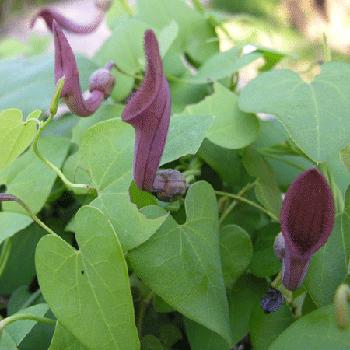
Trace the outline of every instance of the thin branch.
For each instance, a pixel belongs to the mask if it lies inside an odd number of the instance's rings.
[[[263,212],[269,216],[274,220],[279,223],[279,219],[273,213],[256,203],[238,195],[233,194],[225,192],[220,191],[216,191],[214,192],[218,195],[226,196],[230,198],[232,198],[245,203]]]
[[[222,224],[226,218],[232,211],[236,206],[239,203],[235,200],[228,206],[222,214],[219,220],[219,223]],[[238,196],[242,196],[256,185],[256,181],[252,183],[249,183],[241,189],[239,193],[237,193]]]

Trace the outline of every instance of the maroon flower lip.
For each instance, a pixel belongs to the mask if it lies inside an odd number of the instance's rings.
[[[78,34],[86,34],[94,32],[98,28],[102,22],[105,16],[105,14],[109,9],[111,5],[111,1],[105,1],[101,2],[96,2],[96,7],[98,11],[97,15],[94,20],[90,23],[86,24],[80,24],[73,21],[67,18],[57,11],[53,9],[48,8],[44,8],[39,11],[32,19],[30,24],[30,28],[33,28],[34,25],[39,18],[42,18],[45,22],[49,30],[53,32],[53,23],[55,20],[57,24],[66,31]]]
[[[90,94],[87,98],[84,98],[81,89],[80,84],[79,73],[75,57],[71,47],[60,26],[53,20],[53,27],[55,54],[55,83],[64,76],[65,77],[65,81],[61,96],[62,96],[69,109],[75,114],[83,117],[88,116],[94,113],[105,99],[109,97],[115,85],[115,79],[110,72],[114,65],[111,63],[107,64],[105,68],[100,69],[93,73],[90,78],[90,84],[89,88]]]
[[[281,228],[284,241],[283,264],[282,276],[285,287],[291,290],[297,289],[302,283],[307,271],[312,255],[324,245],[332,231],[334,223],[334,201],[332,192],[325,178],[315,167],[302,173],[289,188],[283,203],[281,213]]]
[[[171,97],[168,83],[164,74],[162,60],[160,55],[159,46],[155,33],[151,30],[146,30],[144,39],[147,64],[146,72],[144,80],[141,86],[130,99],[122,115],[122,119],[134,127],[136,135],[135,144],[134,167],[134,179],[137,186],[141,189],[148,191],[153,191],[155,181],[157,172],[163,152],[169,128],[171,109]]]

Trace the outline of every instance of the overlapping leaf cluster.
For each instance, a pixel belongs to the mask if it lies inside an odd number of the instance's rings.
[[[58,235],[50,235],[34,223],[25,210],[16,203],[3,203],[0,215],[0,310],[2,317],[19,319],[5,327],[0,336],[0,349],[158,350],[228,350],[239,344],[251,344],[254,349],[350,349],[350,333],[338,329],[334,318],[333,299],[337,286],[347,280],[350,249],[350,194],[346,191],[350,181],[347,168],[350,139],[350,65],[333,61],[322,65],[320,73],[310,84],[292,70],[272,69],[284,54],[263,48],[244,55],[242,46],[231,42],[232,49],[221,53],[219,46],[227,32],[222,30],[221,18],[199,6],[192,7],[182,0],[138,0],[134,9],[127,8],[124,1],[115,1],[107,15],[111,35],[91,60],[81,57],[78,62],[82,85],[87,87],[87,78],[92,71],[112,60],[119,66],[114,72],[117,84],[111,97],[89,118],[80,119],[73,115],[65,115],[52,121],[40,138],[39,147],[42,154],[72,182],[89,184],[96,191],[89,194],[73,194],[48,166],[36,157],[31,145],[36,135],[40,110],[47,111],[54,91],[53,58],[48,54],[26,58],[0,60],[0,109],[0,182],[6,192],[16,195]],[[299,173],[318,164],[331,184],[337,207],[336,223],[328,242],[313,258],[304,284],[292,294],[284,290],[287,301],[275,314],[264,314],[259,302],[282,267],[273,252],[274,237],[280,232],[279,217],[283,193]],[[156,32],[173,101],[169,135],[161,163],[182,172],[190,185],[186,197],[170,203],[161,202],[149,193],[141,192],[132,181],[134,130],[120,119],[129,96],[142,80],[145,69],[143,35],[149,27]],[[258,59],[273,71],[261,74],[239,92],[240,70]],[[256,113],[273,114],[273,119],[261,120]]]

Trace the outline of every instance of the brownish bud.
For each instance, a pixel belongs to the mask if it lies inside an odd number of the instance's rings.
[[[177,197],[185,194],[188,186],[187,186],[185,178],[182,173],[176,170],[168,169],[166,170],[160,170],[157,172],[155,180],[153,186],[153,190],[156,194],[159,199],[165,201],[171,201]]]
[[[113,90],[115,83],[115,78],[107,68],[101,68],[96,71],[90,76],[89,83],[89,88],[90,92],[97,90],[103,93],[105,99],[109,97],[111,94]]]

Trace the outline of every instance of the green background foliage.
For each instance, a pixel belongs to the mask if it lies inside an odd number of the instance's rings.
[[[80,118],[64,110],[52,120],[47,118],[54,92],[53,55],[46,52],[45,37],[38,41],[33,36],[25,43],[8,40],[0,42],[0,190],[15,195],[26,204],[27,209],[16,202],[2,202],[0,214],[0,331],[0,350],[189,350],[222,350],[241,349],[268,350],[321,349],[344,350],[350,348],[349,329],[339,329],[334,298],[338,285],[349,282],[350,228],[349,156],[350,144],[350,65],[344,61],[317,62],[314,52],[309,72],[298,68],[295,52],[286,52],[259,44],[258,36],[248,40],[235,38],[236,30],[243,19],[236,12],[245,12],[247,23],[258,31],[268,23],[275,28],[271,20],[276,2],[256,1],[235,2],[216,0],[206,9],[200,1],[168,0],[138,0],[131,8],[124,0],[115,0],[106,16],[110,34],[91,58],[79,56],[77,60],[82,89],[86,89],[91,72],[113,60],[118,66],[113,71],[117,82],[112,94],[91,117]],[[141,85],[145,72],[143,36],[148,27],[156,31],[172,98],[172,112],[169,132],[160,167],[182,172],[189,186],[186,195],[171,202],[160,201],[154,194],[141,191],[133,181],[134,129],[120,119],[130,95]],[[280,230],[279,217],[284,193],[299,174],[312,167],[319,167],[330,183],[336,203],[335,225],[328,241],[313,257],[304,282],[295,292],[287,291],[278,281],[282,263],[274,256],[273,243]],[[263,313],[259,302],[272,284],[281,291],[287,301],[276,313]],[[89,192],[73,192],[63,177],[76,184],[86,184],[94,189]],[[35,147],[38,136],[38,149],[47,162],[38,159]],[[347,313],[347,302],[343,302],[343,318]],[[41,134],[43,122],[49,122]]]

